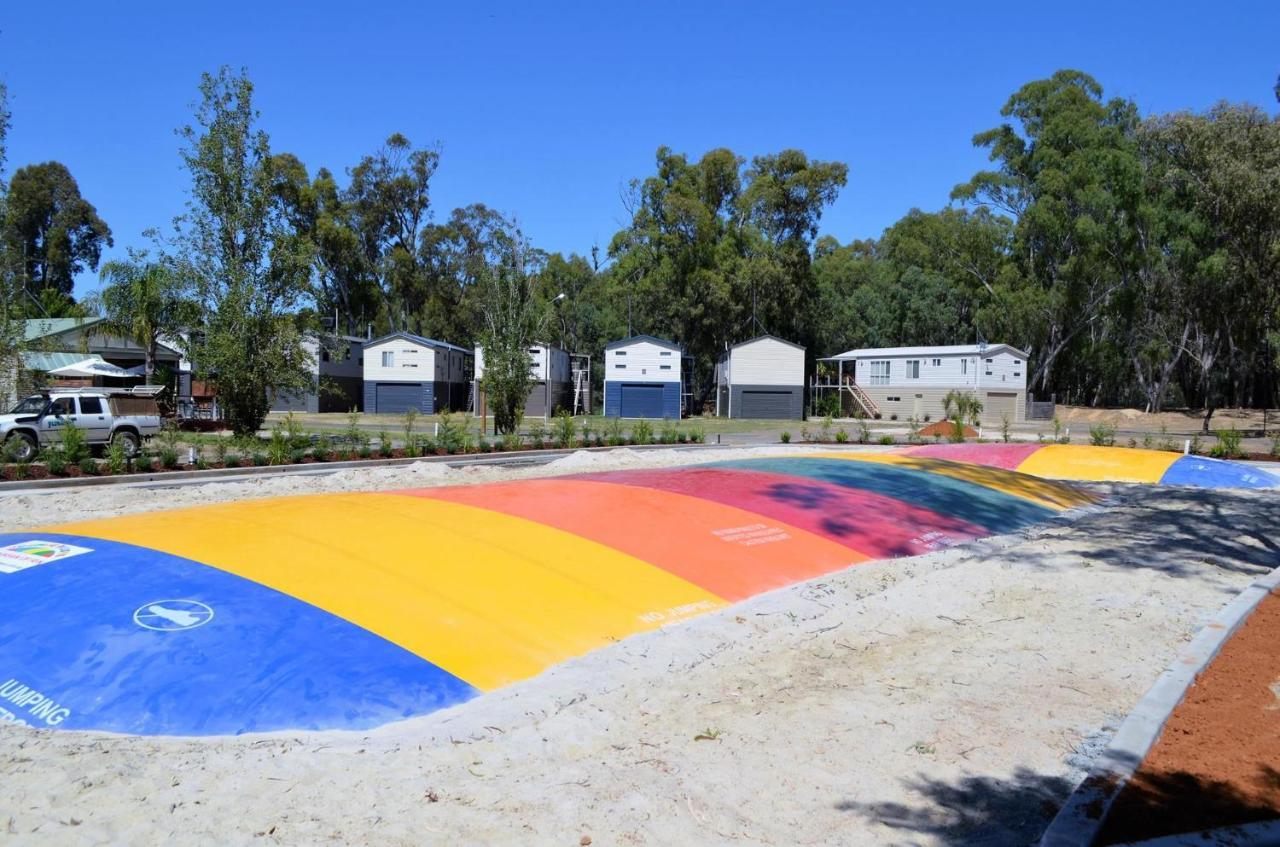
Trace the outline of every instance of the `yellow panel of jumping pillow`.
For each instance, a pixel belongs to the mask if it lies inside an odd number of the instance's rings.
[[[1070,480],[1157,483],[1179,455],[1169,452],[1124,448],[1077,445],[1047,445],[1031,455],[1019,465],[1018,472],[1050,478]]]
[[[1093,504],[1097,500],[1090,494],[1061,483],[1038,478],[1019,471],[925,457],[918,457],[896,452],[845,451],[835,452],[804,453],[800,455],[890,464],[909,469],[941,475],[986,487],[1056,509],[1066,509]]]
[[[389,640],[485,691],[534,675],[553,664],[632,634],[726,605],[722,599],[663,570],[595,542],[527,520],[439,500],[391,494],[355,493],[267,499],[136,515],[44,528],[54,531],[131,543],[195,560],[267,586],[318,607]]]

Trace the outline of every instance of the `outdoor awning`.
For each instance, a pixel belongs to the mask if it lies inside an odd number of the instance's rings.
[[[141,367],[126,369],[97,358],[90,358],[48,371],[49,375],[61,377],[76,377],[89,378],[94,377],[125,378],[140,376]]]

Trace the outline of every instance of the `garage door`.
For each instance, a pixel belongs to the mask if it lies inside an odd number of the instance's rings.
[[[984,401],[984,408],[982,414],[983,424],[989,426],[998,426],[1002,424],[1002,420],[1006,415],[1009,422],[1013,423],[1017,421],[1016,409],[1017,403],[1017,393],[1007,393],[987,392]]]
[[[740,397],[739,408],[734,410],[733,417],[740,418],[773,419],[789,419],[792,415],[792,391],[782,391],[742,390]]]
[[[622,417],[655,418],[662,418],[664,409],[663,402],[663,384],[629,384],[623,383],[620,390],[620,408]]]
[[[379,383],[376,387],[375,400],[377,413],[402,413],[411,408],[420,409],[423,393],[422,384],[414,383],[409,384],[399,383]]]

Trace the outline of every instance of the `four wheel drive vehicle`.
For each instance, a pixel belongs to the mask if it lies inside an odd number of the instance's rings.
[[[63,428],[72,424],[84,432],[88,444],[94,446],[119,443],[130,457],[137,455],[144,440],[159,433],[160,416],[156,398],[163,386],[139,386],[132,388],[103,388],[53,389],[25,398],[8,414],[0,415],[0,438],[7,456],[16,461],[25,462],[34,460],[40,450],[61,441]]]

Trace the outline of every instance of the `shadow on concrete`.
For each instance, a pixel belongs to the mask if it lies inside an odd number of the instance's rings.
[[[1280,771],[1265,765],[1244,782],[1253,790],[1241,791],[1241,781],[1229,782],[1203,779],[1187,772],[1138,773],[1123,789],[1110,810],[1096,844],[1108,845],[1222,827],[1280,819]]]

